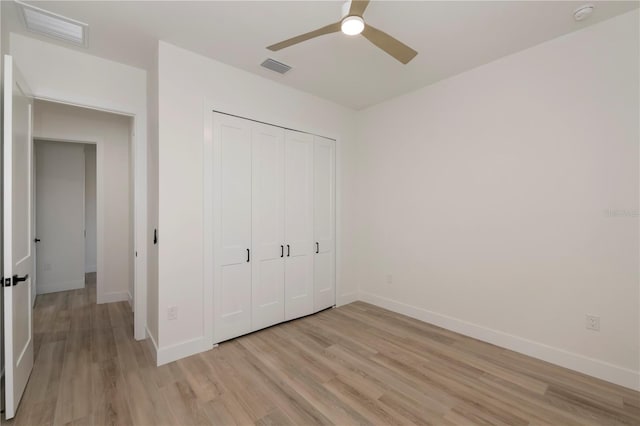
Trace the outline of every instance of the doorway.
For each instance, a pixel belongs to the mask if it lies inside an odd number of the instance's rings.
[[[96,238],[96,145],[45,140],[34,141],[36,258],[36,278],[31,282],[34,287],[32,295],[73,290],[84,288],[86,282],[95,284],[97,243]]]
[[[71,197],[67,203],[62,203],[53,190],[46,197],[53,199],[42,207],[40,199],[35,200],[37,214],[36,233],[40,241],[37,247],[37,260],[36,287],[41,295],[47,283],[43,282],[49,270],[55,270],[55,265],[50,265],[44,258],[48,251],[46,245],[53,245],[58,252],[73,240],[76,248],[75,253],[82,251],[82,255],[76,255],[74,265],[75,277],[82,275],[83,287],[86,273],[90,284],[95,277],[95,303],[129,302],[133,311],[135,292],[134,238],[135,234],[134,195],[133,119],[129,116],[42,100],[36,100],[34,107],[34,138],[36,142],[36,183],[42,185],[37,174],[43,164],[40,154],[44,147],[50,151],[58,151],[51,157],[65,169],[66,185],[73,178],[78,182],[83,182],[83,191],[76,188],[75,197]],[[73,215],[69,210],[72,203],[80,204],[85,214],[76,216],[76,223],[68,225],[69,232],[54,232],[47,242],[41,232],[42,216],[52,216]],[[50,291],[63,291],[67,288],[50,287]],[[54,181],[49,181],[49,185],[55,189]],[[83,203],[78,202],[81,195]],[[92,194],[90,188],[96,188]],[[79,232],[81,239],[76,238]]]

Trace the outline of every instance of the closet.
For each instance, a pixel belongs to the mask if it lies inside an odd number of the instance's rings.
[[[220,113],[214,113],[213,130],[214,164],[213,193],[214,339],[216,343],[282,322],[317,312],[335,304],[335,142],[329,139]]]

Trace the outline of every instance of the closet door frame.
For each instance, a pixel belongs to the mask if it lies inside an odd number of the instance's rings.
[[[203,304],[203,337],[201,342],[194,342],[192,353],[208,350],[218,345],[214,343],[213,328],[213,323],[215,316],[213,283],[214,279],[213,256],[214,232],[214,193],[213,118],[215,112],[229,115],[269,124],[280,127],[302,131],[334,140],[336,145],[335,166],[336,173],[335,180],[336,191],[335,240],[335,272],[336,306],[341,306],[358,300],[357,290],[344,293],[342,289],[341,274],[341,194],[341,179],[340,170],[342,152],[340,135],[309,123],[289,119],[293,113],[275,111],[253,106],[251,103],[225,102],[204,97],[203,102],[203,189]],[[296,107],[292,107],[289,111],[294,111]]]

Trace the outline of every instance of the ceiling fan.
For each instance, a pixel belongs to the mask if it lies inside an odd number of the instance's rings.
[[[418,52],[384,32],[366,23],[363,18],[363,14],[369,4],[369,0],[352,0],[346,2],[343,8],[343,18],[339,21],[309,32],[272,45],[266,48],[272,51],[277,51],[316,37],[341,31],[347,35],[356,35],[361,34],[372,43],[405,65],[414,58]]]

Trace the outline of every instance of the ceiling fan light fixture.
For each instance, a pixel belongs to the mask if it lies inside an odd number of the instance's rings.
[[[341,31],[346,35],[357,35],[361,33],[364,29],[365,25],[364,20],[359,16],[348,16],[342,20],[341,27]]]

